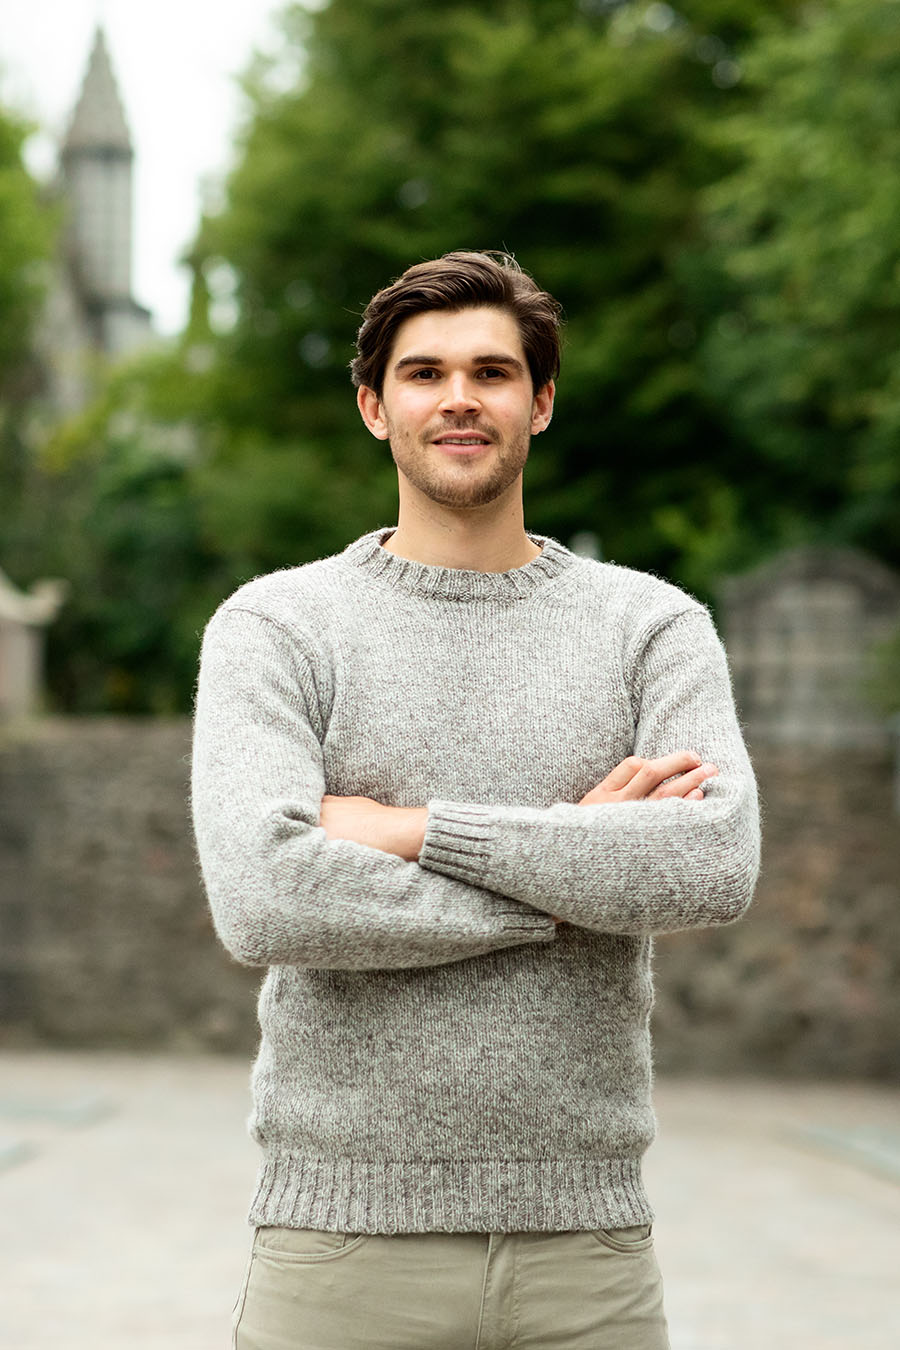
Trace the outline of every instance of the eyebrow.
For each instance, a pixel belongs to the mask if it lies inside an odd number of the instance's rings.
[[[484,354],[473,357],[471,364],[475,366],[504,366],[524,375],[525,366],[516,358],[508,354]],[[441,366],[443,362],[442,358],[430,355],[411,355],[404,357],[395,364],[394,369],[398,373],[405,368],[412,366]]]

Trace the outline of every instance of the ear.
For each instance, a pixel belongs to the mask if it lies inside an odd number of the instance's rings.
[[[551,421],[555,395],[555,385],[551,379],[535,394],[533,402],[531,426],[531,433],[535,435],[545,430]]]
[[[375,391],[369,387],[361,386],[357,393],[357,404],[363,420],[369,431],[380,440],[387,440],[389,433],[382,403]]]

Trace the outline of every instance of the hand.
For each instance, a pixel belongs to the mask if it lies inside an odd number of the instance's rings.
[[[427,808],[397,808],[388,806],[364,796],[340,796],[327,794],[323,797],[320,814],[320,824],[330,840],[341,839],[349,840],[396,855],[408,861],[416,861],[422,848],[427,817]]]
[[[701,785],[705,780],[718,774],[718,767],[711,763],[703,763],[698,755],[690,751],[681,751],[655,759],[646,759],[632,755],[616,766],[604,780],[592,789],[579,801],[579,805],[674,798],[686,801],[702,801],[704,796]]]

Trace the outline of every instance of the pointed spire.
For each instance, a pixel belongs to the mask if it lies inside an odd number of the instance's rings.
[[[103,149],[132,154],[131,139],[102,27],[98,25],[86,75],[63,147],[63,155],[78,151]]]

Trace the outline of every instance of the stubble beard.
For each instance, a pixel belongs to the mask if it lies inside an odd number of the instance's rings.
[[[387,422],[391,452],[398,469],[415,488],[437,504],[453,508],[478,507],[494,501],[512,485],[523,471],[529,452],[531,437],[530,428],[525,428],[506,444],[495,428],[467,421],[451,427],[445,425],[429,429],[419,439]],[[466,430],[480,430],[491,440],[491,461],[488,468],[478,459],[471,461],[461,458],[454,463],[448,455],[446,462],[439,462],[439,453],[430,442],[436,437]]]

